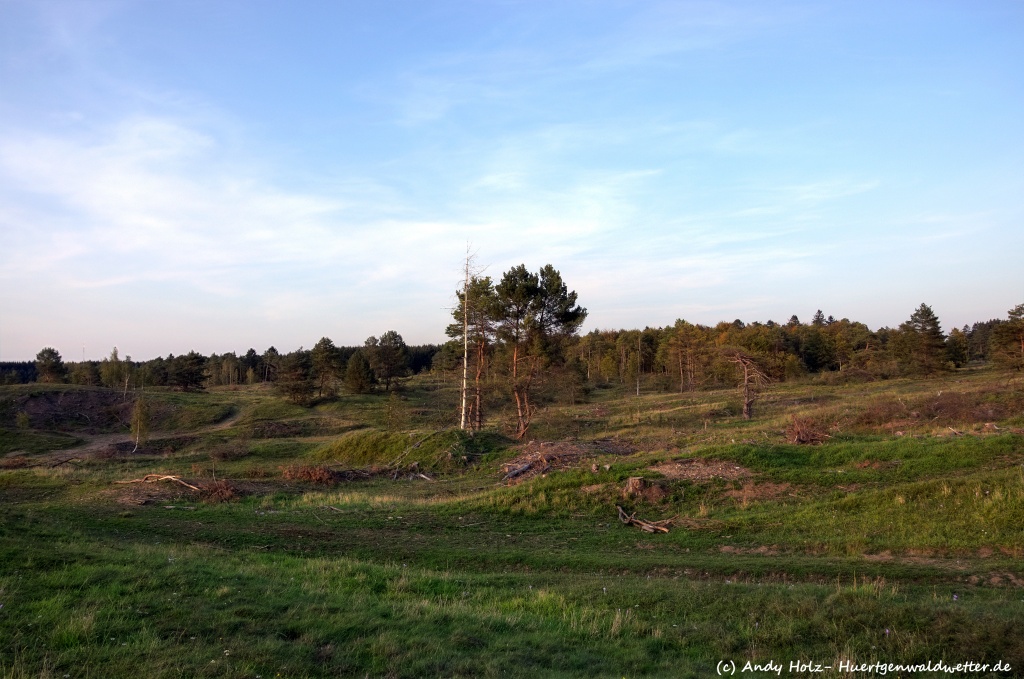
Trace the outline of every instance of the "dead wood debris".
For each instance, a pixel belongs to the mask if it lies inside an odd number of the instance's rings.
[[[200,491],[201,489],[182,480],[179,477],[171,475],[148,474],[139,479],[128,480],[124,481],[115,481],[114,484],[148,483],[153,483],[163,481],[169,481],[174,482],[196,491]]]
[[[805,417],[793,416],[785,432],[790,443],[797,444],[819,444],[831,437],[813,419]]]
[[[636,512],[629,514],[620,506],[616,505],[619,519],[624,525],[632,525],[638,527],[641,531],[649,533],[669,533],[669,528],[674,522],[677,517],[673,517],[658,521],[647,521],[636,517]]]
[[[532,441],[522,446],[520,454],[502,466],[504,474],[500,482],[510,486],[544,474],[551,470],[560,470],[574,468],[583,460],[605,455],[623,455],[630,454],[636,451],[630,444],[612,439],[604,439],[591,442],[572,441],[544,442]],[[596,472],[596,464],[591,466]]]

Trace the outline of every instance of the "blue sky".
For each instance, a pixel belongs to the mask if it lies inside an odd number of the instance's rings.
[[[181,352],[311,347],[322,335],[347,345],[394,328],[410,343],[442,341],[467,244],[494,278],[512,266],[554,264],[591,313],[584,330],[727,320],[809,319],[816,309],[877,327],[900,324],[923,301],[933,306],[945,329],[999,316],[1024,299],[1024,6],[1017,2],[529,2],[343,2],[0,0],[0,360],[30,360],[42,346],[55,346],[68,359],[102,357],[114,346],[138,359]]]

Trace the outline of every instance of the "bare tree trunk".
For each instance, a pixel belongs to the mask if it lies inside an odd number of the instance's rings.
[[[467,420],[466,406],[467,396],[468,366],[468,321],[469,299],[469,272],[470,256],[467,246],[467,252],[465,262],[465,274],[463,295],[464,321],[464,342],[463,371],[461,392],[460,429],[465,431]]]
[[[682,351],[680,350],[677,354],[680,381],[679,392],[681,394],[683,393],[684,379],[684,369]]]
[[[527,427],[526,418],[526,412],[524,398],[519,380],[519,372],[518,368],[519,358],[518,356],[519,350],[518,344],[513,349],[513,353],[512,368],[513,390],[517,411],[517,420],[516,439],[520,439],[525,433]]]
[[[638,336],[638,353],[636,383],[636,396],[639,397],[640,393],[640,377],[642,366],[641,341],[641,338],[642,337]]]
[[[475,424],[474,429],[479,432],[482,428],[482,396],[481,381],[483,370],[486,347],[482,339],[477,346],[477,364],[475,378],[475,408],[474,412],[475,420]]]
[[[696,363],[693,350],[692,349],[687,352],[687,362],[686,360],[687,367],[688,389],[692,393],[695,389],[696,382],[695,375]]]

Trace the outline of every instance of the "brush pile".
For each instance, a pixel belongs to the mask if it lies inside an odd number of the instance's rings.
[[[830,437],[823,428],[812,419],[807,417],[800,417],[794,415],[786,429],[786,436],[788,441],[793,444],[820,444],[826,439]]]

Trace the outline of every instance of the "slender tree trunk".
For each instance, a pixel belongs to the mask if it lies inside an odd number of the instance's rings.
[[[525,434],[525,419],[524,400],[519,379],[519,372],[518,368],[519,358],[519,349],[518,344],[513,348],[512,369],[513,391],[517,409],[517,423],[516,438],[519,439]]]
[[[465,273],[463,297],[464,323],[464,343],[463,370],[461,394],[461,414],[460,429],[465,431],[467,422],[466,404],[467,400],[468,362],[468,321],[469,299],[469,269],[470,257],[467,247],[467,253],[465,261]]]
[[[483,339],[477,345],[477,363],[475,377],[475,410],[474,414],[475,420],[475,430],[479,431],[482,427],[482,396],[481,381],[485,357],[486,348]]]
[[[641,337],[638,336],[638,354],[636,382],[636,396],[639,397],[640,393],[640,378],[642,366],[641,341]]]
[[[682,353],[681,349],[677,354],[678,365],[679,373],[680,380],[679,393],[682,394],[684,389],[684,366]]]
[[[743,365],[744,375],[744,388],[743,392],[744,396],[743,411],[743,415],[744,419],[749,420],[752,418],[752,410],[753,400],[750,387],[750,378],[748,366],[744,363]]]
[[[686,363],[687,367],[688,391],[693,392],[695,389],[695,383],[696,385],[695,375],[696,363],[693,350],[691,349],[687,351],[687,359]]]

